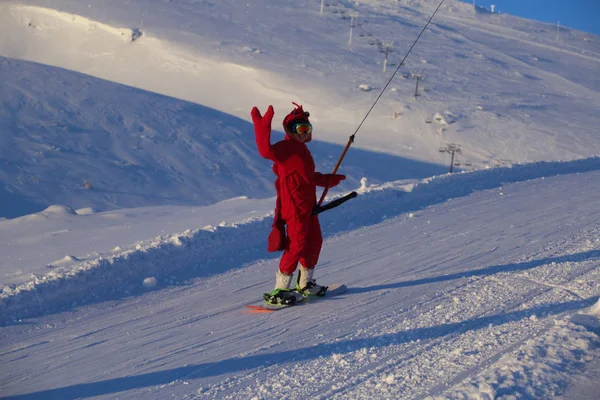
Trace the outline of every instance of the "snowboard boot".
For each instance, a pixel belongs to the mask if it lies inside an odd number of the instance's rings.
[[[265,293],[263,296],[266,302],[270,304],[289,305],[295,304],[298,299],[298,295],[292,291],[289,287],[292,281],[293,275],[289,274],[284,274],[278,269],[276,273],[276,282],[275,287],[273,291],[269,293]]]
[[[300,266],[298,270],[298,277],[296,283],[296,291],[306,297],[319,296],[325,296],[328,288],[327,286],[323,286],[316,284],[316,282],[313,278],[314,268],[309,269],[302,266]]]

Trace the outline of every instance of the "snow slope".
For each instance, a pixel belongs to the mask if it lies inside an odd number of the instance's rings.
[[[274,199],[259,201],[240,198],[205,207],[169,208],[126,210],[89,215],[79,215],[71,210],[54,206],[43,212],[11,220],[0,221],[0,234],[5,244],[1,248],[5,257],[2,267],[6,283],[0,294],[5,314],[13,319],[19,316],[20,309],[29,317],[44,308],[70,304],[73,299],[93,290],[95,298],[113,290],[116,281],[122,285],[139,284],[139,274],[156,274],[162,277],[181,270],[200,269],[203,275],[209,274],[224,259],[233,264],[243,264],[265,253],[263,247],[271,225]],[[444,175],[419,181],[400,181],[379,185],[369,185],[366,179],[357,191],[361,196],[344,206],[343,212],[329,223],[326,213],[321,224],[325,233],[330,234],[372,224],[399,214],[413,211],[445,200],[467,195],[473,191],[498,187],[504,183],[557,175],[600,170],[600,159],[592,158],[577,161],[529,164],[454,175]],[[149,239],[122,246],[123,241],[131,241],[133,237],[149,237]],[[206,267],[198,266],[198,259],[208,260]],[[153,260],[149,269],[148,257]],[[153,231],[160,236],[152,236]]]
[[[279,119],[296,100],[310,110],[317,138],[310,146],[320,171],[331,171],[347,140],[438,3],[433,0],[327,0],[321,16],[318,1],[144,0],[85,2],[66,0],[26,0],[0,3],[0,218],[0,242],[0,397],[10,399],[278,399],[282,398],[383,399],[581,399],[598,394],[600,342],[600,169],[598,127],[600,42],[597,36],[565,29],[557,42],[554,26],[503,15],[491,15],[462,2],[447,0],[357,136],[340,171],[349,177],[329,198],[354,189],[360,196],[320,217],[326,240],[316,276],[320,283],[343,282],[350,288],[346,295],[268,314],[248,314],[243,307],[271,288],[278,259],[265,249],[274,203],[270,164],[256,155],[249,109],[274,103]],[[447,175],[449,155],[437,151],[453,142],[463,147],[458,160],[468,172]],[[393,48],[386,73],[381,72],[384,44]],[[349,15],[356,15],[352,44],[348,44]],[[420,74],[420,96],[414,99],[415,75]]]
[[[5,106],[0,112],[3,133],[19,132],[19,135],[3,134],[2,156],[4,167],[0,171],[1,215],[12,218],[45,209],[48,205],[67,204],[73,209],[91,207],[98,210],[163,205],[206,205],[237,196],[263,198],[275,195],[270,163],[258,156],[251,124],[229,114],[198,105],[108,82],[65,70],[31,63],[0,58],[0,76],[8,77],[2,84],[6,89]],[[347,187],[358,185],[361,177],[368,176],[375,182],[407,178],[421,178],[446,171],[445,166],[355,148],[349,159]],[[331,171],[342,146],[320,142],[311,146],[319,168],[324,171]],[[281,140],[284,134],[275,132],[272,140]]]
[[[354,131],[435,8],[437,1],[328,1],[321,17],[318,5],[308,1],[262,1],[243,4],[232,0],[210,1],[107,0],[88,4],[66,0],[26,0],[0,4],[0,56],[9,57],[0,64],[2,146],[2,214],[10,218],[41,210],[55,203],[75,208],[92,207],[102,210],[136,206],[211,204],[234,196],[269,197],[273,195],[269,167],[254,151],[249,112],[252,106],[276,106],[275,130],[295,100],[312,112],[316,138],[333,145],[315,143],[318,168],[331,170],[349,135]],[[565,160],[598,155],[599,91],[600,38],[568,29],[557,43],[553,26],[508,16],[474,12],[469,4],[447,0],[361,129],[343,169],[349,178],[347,187],[356,186],[363,175],[375,182],[424,177],[446,171],[450,156],[437,151],[451,142],[462,145],[461,168],[476,169],[519,162]],[[388,70],[382,73],[383,45],[391,45]],[[352,44],[348,45],[350,15],[357,15]],[[419,97],[414,100],[415,75],[421,75]],[[44,68],[14,59],[46,64]]]
[[[381,206],[378,213],[355,202],[348,211],[358,222],[386,218],[381,222],[332,235],[337,224],[347,226],[343,212],[322,215],[328,234],[317,277],[322,282],[344,281],[350,289],[346,295],[270,314],[246,314],[242,308],[270,286],[278,261],[264,254],[264,232],[251,221],[200,232],[166,236],[112,263],[126,273],[112,275],[103,268],[94,277],[105,274],[113,288],[112,296],[89,289],[77,297],[80,304],[49,295],[42,284],[37,292],[46,307],[23,295],[17,302],[43,311],[44,316],[11,322],[2,331],[3,388],[6,398],[203,398],[273,399],[278,398],[408,398],[552,398],[564,394],[575,376],[584,378],[593,372],[580,372],[600,354],[597,308],[600,274],[600,212],[596,182],[600,177],[598,160],[586,160],[570,171],[573,165],[552,165],[557,175],[544,177],[547,166],[488,171],[442,177],[413,185],[374,188],[363,195]],[[72,293],[66,277],[51,289],[53,293]],[[25,315],[23,309],[9,304],[4,315]],[[156,276],[157,286],[144,288],[143,279]],[[221,250],[216,257],[204,252],[215,245]]]

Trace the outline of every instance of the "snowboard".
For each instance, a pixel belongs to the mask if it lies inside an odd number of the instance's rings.
[[[249,304],[244,306],[248,312],[255,313],[259,313],[272,312],[291,307],[295,307],[301,305],[315,301],[318,301],[340,295],[347,292],[347,287],[343,284],[333,284],[329,285],[325,296],[304,297],[300,295],[299,300],[293,304],[285,304],[281,305],[277,304],[270,304],[264,301],[264,300],[259,303],[253,304]]]

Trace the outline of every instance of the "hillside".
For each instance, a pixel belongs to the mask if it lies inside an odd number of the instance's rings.
[[[329,193],[329,200],[354,189],[358,197],[318,216],[325,241],[315,273],[318,284],[345,283],[348,292],[270,313],[251,313],[243,306],[262,303],[262,294],[272,289],[280,255],[265,251],[275,203],[271,163],[258,157],[249,112],[252,107],[276,107],[273,140],[282,138],[280,122],[295,100],[311,112],[315,138],[309,145],[319,171],[330,172],[348,140],[381,92],[437,5],[437,0],[324,0],[322,16],[318,1],[144,0],[85,2],[67,0],[26,0],[0,3],[0,397],[4,399],[358,399],[590,399],[600,390],[600,139],[597,134],[600,117],[600,37],[564,28],[493,13],[460,1],[446,0],[358,133],[340,170],[348,179]],[[448,150],[459,147],[452,174]]]
[[[235,1],[209,2],[107,1],[101,6],[83,5],[73,1],[31,1],[1,5],[0,56],[9,57],[2,62],[2,159],[3,215],[12,217],[43,209],[52,204],[107,209],[135,206],[209,204],[235,196],[269,197],[274,194],[268,165],[255,152],[249,115],[252,106],[275,105],[277,119],[289,111],[293,100],[310,109],[316,129],[315,154],[319,169],[331,170],[348,137],[359,124],[434,9],[434,2],[396,1],[329,2],[323,17],[312,2],[262,2],[242,7]],[[450,156],[437,151],[451,143],[462,145],[461,168],[472,169],[542,160],[567,160],[598,155],[600,146],[597,135],[600,81],[595,71],[600,63],[600,38],[573,30],[562,31],[558,43],[552,26],[505,15],[491,15],[475,11],[467,4],[447,0],[363,126],[343,168],[349,179],[346,188],[356,186],[363,176],[375,182],[428,176],[446,171]],[[382,73],[382,45],[392,46],[386,73]],[[350,15],[356,15],[352,44],[348,45]],[[419,98],[414,99],[416,73],[421,76]],[[29,60],[45,66],[15,60]]]

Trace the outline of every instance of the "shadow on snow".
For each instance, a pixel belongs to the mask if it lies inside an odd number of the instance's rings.
[[[90,207],[100,210],[168,205],[207,205],[238,196],[262,198],[275,196],[271,162],[261,158],[257,151],[250,111],[255,104],[247,104],[247,118],[243,119],[209,107],[51,66],[0,57],[0,72],[16,82],[7,93],[7,109],[20,109],[24,98],[36,98],[49,105],[62,104],[67,100],[74,105],[65,112],[65,107],[34,107],[39,112],[27,114],[16,113],[14,118],[0,118],[4,139],[13,150],[0,156],[0,162],[6,165],[6,176],[0,183],[0,217],[12,218],[40,211],[53,204],[64,204],[74,209]],[[439,164],[408,159],[384,153],[362,150],[354,146],[340,172],[349,176],[341,189],[359,186],[362,176],[375,183],[403,179],[418,179],[446,172],[446,167]],[[326,173],[331,171],[344,146],[318,141],[324,137],[315,126],[314,142],[309,145],[319,171]],[[292,109],[291,99],[289,108],[276,110],[273,126],[272,142],[282,140],[281,120]],[[39,146],[56,150],[40,152],[39,160],[29,161],[28,149],[17,144],[40,141]],[[49,76],[45,86],[32,85],[25,77]],[[94,187],[84,188],[80,185],[88,179]],[[266,104],[257,104],[264,111]],[[310,110],[315,116],[319,110]]]
[[[1,398],[8,400],[74,399],[113,394],[125,391],[167,384],[177,380],[197,379],[282,364],[304,362],[334,355],[354,352],[363,348],[384,347],[412,342],[418,339],[425,340],[441,338],[449,335],[487,328],[491,325],[500,325],[533,317],[546,317],[589,307],[597,301],[597,297],[580,300],[542,305],[523,310],[514,311],[504,314],[481,317],[469,320],[416,329],[366,338],[360,338],[302,348],[296,350],[234,358],[215,362],[203,363],[133,376],[110,379],[97,382],[80,384],[26,394]]]
[[[361,293],[388,289],[392,289],[443,282],[458,279],[483,276],[488,276],[502,273],[506,273],[529,270],[541,266],[553,263],[580,262],[592,260],[600,258],[600,250],[587,251],[587,252],[572,254],[556,257],[552,257],[526,262],[492,266],[476,270],[472,270],[451,274],[394,283],[389,284],[372,286],[363,288],[350,288],[348,293]]]

